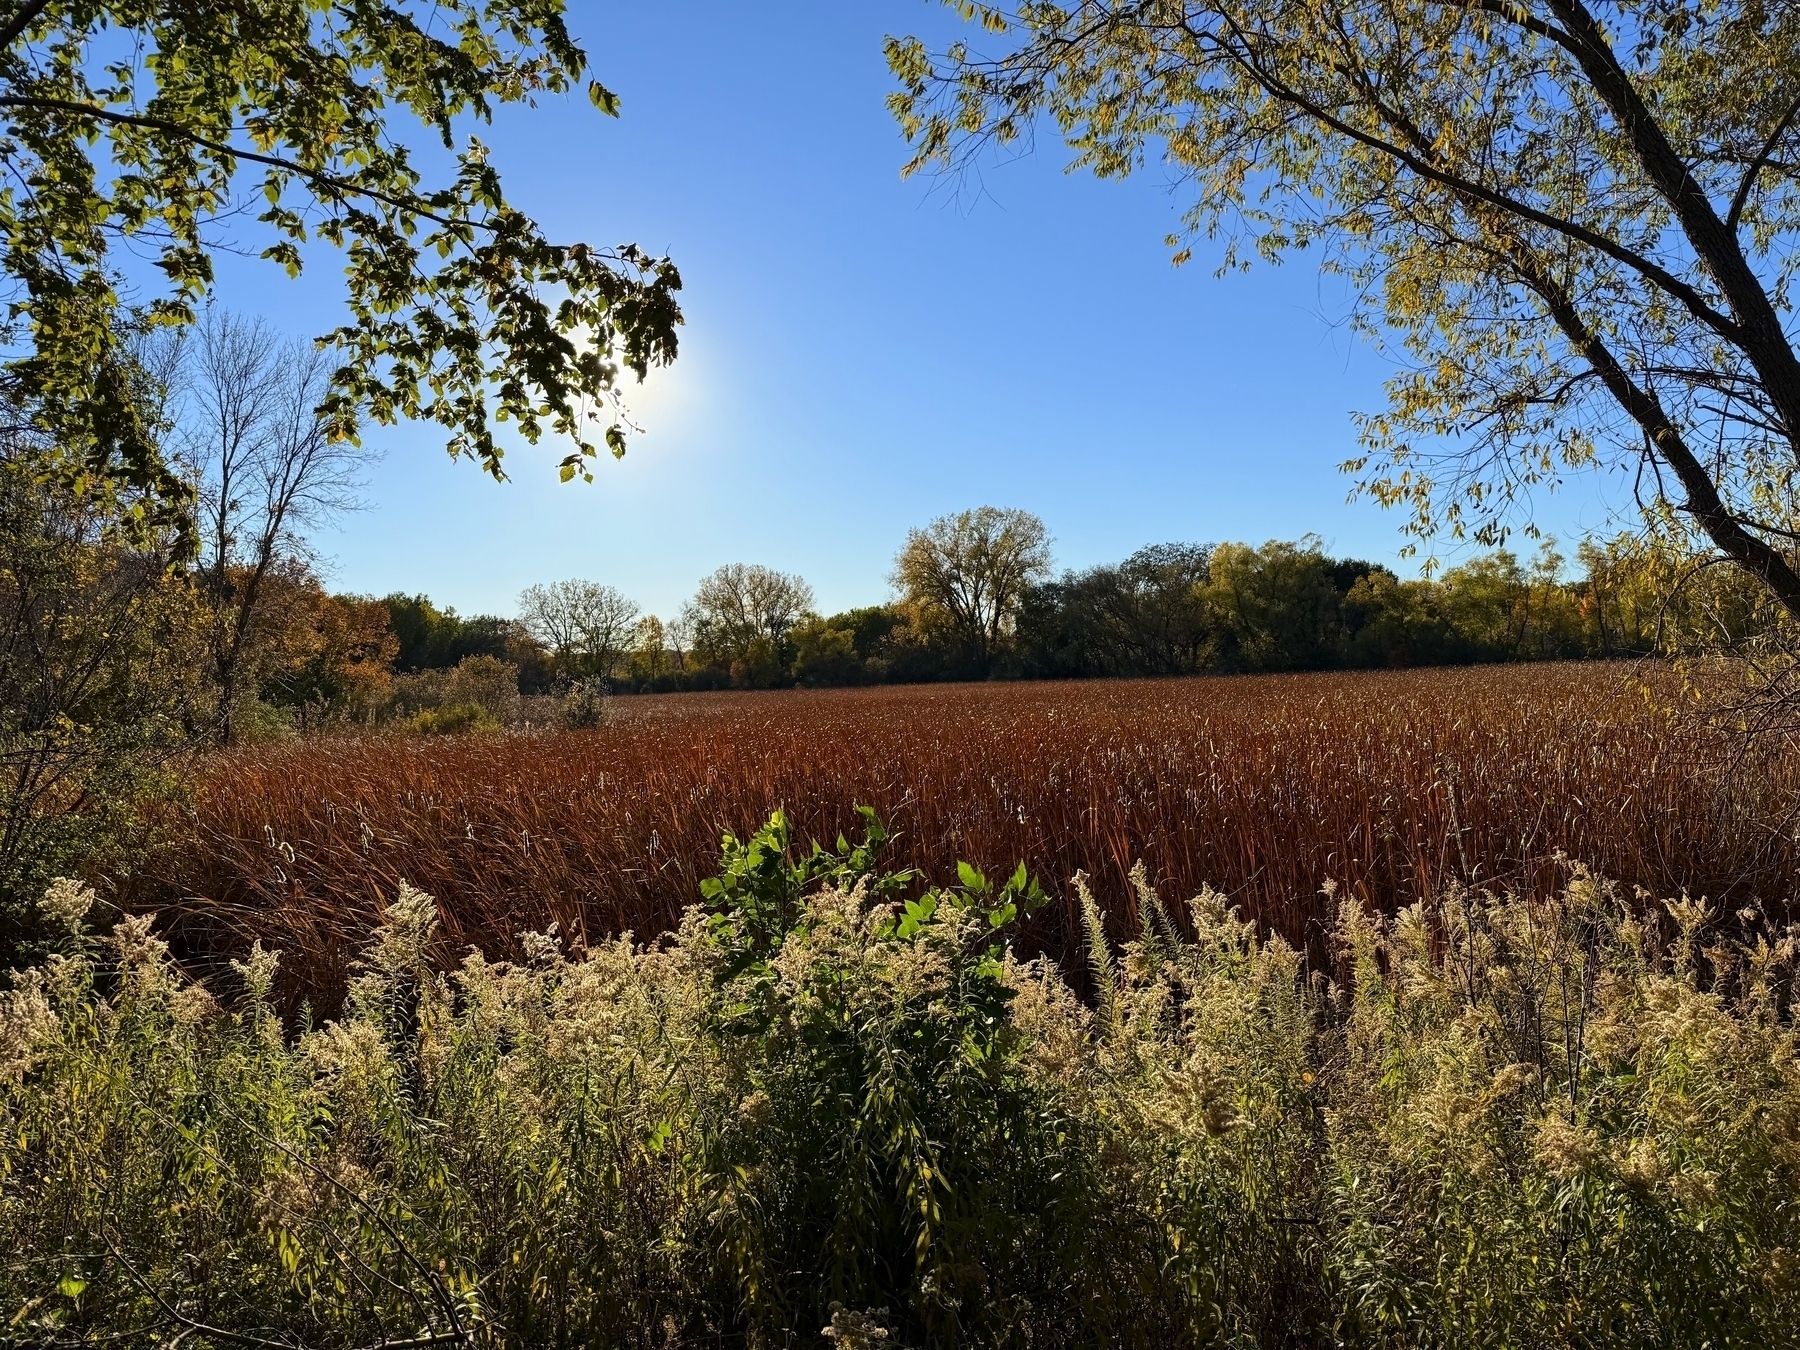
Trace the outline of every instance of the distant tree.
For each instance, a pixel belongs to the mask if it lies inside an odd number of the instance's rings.
[[[181,346],[173,364],[170,412],[178,461],[197,488],[203,585],[210,611],[208,654],[217,700],[215,719],[220,740],[231,743],[239,703],[255,690],[254,658],[265,589],[272,574],[287,562],[307,556],[307,533],[355,503],[361,455],[354,443],[335,438],[317,407],[326,395],[331,373],[324,353],[313,345],[285,341],[263,321],[209,308]]]
[[[984,50],[962,43],[935,57],[917,40],[892,40],[888,58],[902,85],[892,104],[917,152],[911,167],[953,164],[985,145],[1016,145],[1042,116],[1099,176],[1126,175],[1154,155],[1190,193],[1187,238],[1226,237],[1223,265],[1310,248],[1350,286],[1359,330],[1401,348],[1386,410],[1363,421],[1367,453],[1347,465],[1376,500],[1410,507],[1418,533],[1447,529],[1499,544],[1522,496],[1590,465],[1634,468],[1652,518],[1682,517],[1794,618],[1800,618],[1800,350],[1796,350],[1793,278],[1800,231],[1800,29],[1791,6],[1756,0],[1632,3],[1583,0],[1083,0],[1002,8],[952,1],[991,30]]]
[[[812,616],[793,630],[794,650],[793,673],[796,683],[805,686],[847,686],[865,683],[870,673],[868,665],[857,649],[855,632],[837,616],[830,618]]]
[[[394,682],[393,694],[385,710],[390,719],[411,723],[416,730],[435,732],[510,725],[518,720],[521,707],[521,671],[512,664],[485,653],[465,657],[453,667],[427,669],[399,676]],[[470,716],[478,708],[480,716]]]
[[[696,620],[696,615],[691,602],[684,604],[675,617],[664,624],[664,636],[677,671],[686,672],[688,664],[688,655],[692,646]]]
[[[937,610],[946,620],[953,637],[977,674],[990,672],[994,654],[1010,628],[1026,588],[1049,574],[1051,559],[1048,534],[1042,521],[1025,511],[983,507],[937,518],[924,528],[911,530],[894,566],[893,585],[909,601]]]
[[[1454,664],[1480,659],[1480,653],[1468,637],[1456,630],[1448,615],[1442,583],[1427,579],[1402,580],[1386,568],[1372,568],[1354,577],[1342,599],[1348,645],[1344,665],[1360,668],[1394,668]]]
[[[1580,601],[1593,652],[1603,656],[1661,654],[1685,655],[1747,650],[1761,645],[1771,616],[1754,579],[1732,569],[1694,566],[1691,545],[1653,532],[1582,541],[1577,553],[1583,569]]]
[[[1306,536],[1297,542],[1271,541],[1257,548],[1243,544],[1220,544],[1212,555],[1206,594],[1218,632],[1220,668],[1229,671],[1278,671],[1327,669],[1346,663],[1348,631],[1343,603],[1346,590],[1360,574],[1359,564],[1341,568],[1325,552],[1317,536]]]
[[[552,651],[566,675],[609,677],[628,647],[639,612],[637,605],[611,586],[580,580],[569,580],[548,585],[535,585],[524,590],[519,600],[519,619],[529,633]]]
[[[408,673],[435,666],[444,614],[423,594],[409,596],[399,591],[384,596],[382,602],[388,611],[390,628],[396,639],[396,669]]]
[[[887,643],[904,623],[904,616],[891,604],[859,607],[833,616],[829,619],[830,625],[851,632],[858,656],[865,660],[878,658]]]
[[[796,683],[811,686],[841,686],[929,680],[956,673],[954,665],[946,668],[944,652],[922,641],[911,620],[910,607],[904,603],[862,607],[825,617],[810,614],[791,633],[792,672]]]
[[[274,0],[57,3],[23,0],[0,13],[0,275],[12,313],[4,391],[52,441],[67,481],[116,481],[178,516],[188,496],[135,392],[129,342],[144,325],[186,324],[214,285],[214,252],[249,248],[292,275],[325,247],[342,251],[348,317],[332,334],[320,388],[330,440],[353,438],[362,419],[426,418],[446,428],[452,455],[473,455],[498,476],[502,457],[492,422],[508,419],[532,442],[547,428],[576,442],[561,471],[570,478],[601,443],[621,454],[625,423],[614,398],[620,367],[643,371],[675,356],[679,277],[671,265],[632,248],[553,243],[506,199],[487,150],[463,125],[489,119],[495,107],[582,88],[587,57],[564,28],[562,0],[378,0],[340,5]],[[167,283],[135,309],[122,298],[113,261],[119,252],[148,254]],[[449,169],[438,184],[427,183],[406,144],[414,118]],[[602,112],[617,114],[616,96],[594,81],[585,90]]]
[[[659,617],[652,614],[639,619],[633,632],[631,642],[631,661],[634,674],[642,678],[654,679],[669,673],[672,665],[668,648],[668,641],[665,626]]]
[[[1447,571],[1441,579],[1442,606],[1453,628],[1465,639],[1478,659],[1507,661],[1567,657],[1581,654],[1583,647],[1578,598],[1561,580],[1563,558],[1547,543],[1529,566],[1505,548],[1473,559]]]
[[[1209,666],[1217,636],[1205,592],[1212,553],[1209,545],[1165,544],[1143,548],[1121,563],[1100,566],[1031,588],[1023,601],[1018,625],[1026,668],[1034,673],[1080,675],[1174,675],[1195,673]]]
[[[490,614],[462,618],[452,606],[440,610],[425,596],[394,593],[382,598],[398,645],[395,666],[403,672],[454,667],[468,656],[484,655],[507,661],[520,635],[516,622]]]
[[[394,660],[399,644],[389,626],[388,609],[383,602],[363,597],[330,595],[320,587],[301,593],[305,606],[299,613],[298,649],[292,652],[285,668],[270,674],[258,692],[265,705],[288,710],[301,732],[321,722],[371,721],[393,686]]]
[[[791,633],[812,608],[815,600],[810,586],[798,575],[784,573],[759,565],[727,564],[701,580],[691,605],[694,650],[713,664],[743,667],[743,673],[758,683],[767,683],[784,663],[784,651]]]

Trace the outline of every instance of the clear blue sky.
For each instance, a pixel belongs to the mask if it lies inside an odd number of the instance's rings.
[[[978,185],[900,179],[905,148],[886,109],[885,33],[950,34],[954,18],[925,0],[639,0],[571,0],[571,24],[624,110],[615,122],[577,98],[510,113],[484,132],[513,200],[560,238],[636,243],[674,256],[685,278],[682,358],[630,400],[644,431],[623,462],[600,462],[593,485],[557,483],[552,465],[565,448],[515,449],[505,486],[447,458],[431,428],[372,429],[368,507],[317,540],[333,587],[367,593],[423,592],[464,612],[509,612],[522,586],[576,575],[615,584],[652,612],[671,613],[702,574],[727,561],[760,562],[805,575],[826,611],[882,600],[892,557],[910,524],[981,503],[1028,508],[1046,519],[1063,567],[1116,559],[1151,541],[1322,537],[1335,552],[1393,562],[1402,543],[1397,516],[1345,500],[1348,483],[1335,466],[1355,450],[1351,411],[1379,406],[1384,363],[1331,323],[1343,306],[1304,258],[1221,281],[1204,249],[1177,271],[1163,243],[1184,202],[1156,167],[1123,184],[1064,174],[1065,151],[1049,134],[1031,157],[987,166]],[[257,264],[234,262],[222,271],[223,299],[309,337],[336,322],[328,256],[299,284]],[[1538,507],[1565,536],[1605,519],[1586,485]]]

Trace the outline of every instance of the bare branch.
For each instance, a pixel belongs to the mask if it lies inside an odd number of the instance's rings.
[[[1763,170],[1770,166],[1772,156],[1778,143],[1800,115],[1800,98],[1797,98],[1771,132],[1759,152],[1746,168],[1726,218],[1727,227],[1735,230],[1748,201],[1755,182]]]

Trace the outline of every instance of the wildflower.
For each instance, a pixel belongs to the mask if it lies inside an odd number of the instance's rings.
[[[1536,1142],[1537,1157],[1552,1175],[1565,1179],[1577,1175],[1591,1166],[1599,1152],[1598,1142],[1593,1132],[1553,1113],[1542,1118],[1538,1124]]]
[[[266,951],[259,940],[254,942],[248,960],[241,962],[234,959],[231,963],[232,968],[244,981],[251,1000],[256,1003],[266,1002],[272,986],[281,955],[277,952]]]
[[[54,928],[77,934],[96,901],[94,890],[71,878],[59,877],[51,882],[39,903],[39,909]]]
[[[438,908],[434,897],[401,881],[395,900],[385,910],[366,963],[371,968],[388,975],[420,970],[426,966],[429,946],[439,926]]]
[[[1769,1292],[1778,1295],[1789,1295],[1800,1290],[1800,1258],[1790,1249],[1783,1247],[1775,1247],[1765,1254],[1756,1272],[1757,1278]]]
[[[740,1118],[748,1125],[754,1128],[760,1128],[768,1124],[773,1118],[774,1112],[771,1100],[766,1093],[759,1089],[753,1092],[740,1103],[739,1110]]]
[[[377,1078],[390,1061],[378,1028],[364,1020],[328,1023],[321,1031],[309,1035],[302,1043],[303,1052],[313,1074],[330,1079]]]
[[[1490,1092],[1493,1099],[1501,1100],[1522,1092],[1537,1082],[1538,1070],[1533,1066],[1520,1061],[1501,1068],[1493,1077]]]
[[[1704,1210],[1714,1206],[1718,1199],[1718,1174],[1710,1171],[1696,1171],[1679,1174],[1670,1180],[1669,1189],[1682,1206],[1690,1210]]]
[[[1646,1192],[1652,1191],[1662,1180],[1667,1171],[1667,1162],[1655,1140],[1645,1137],[1636,1141],[1616,1162],[1621,1178],[1638,1190]]]
[[[558,922],[552,921],[546,930],[541,933],[528,931],[520,934],[519,940],[527,965],[535,968],[554,965],[562,956],[563,947]]]
[[[200,983],[188,983],[170,1001],[171,1015],[179,1025],[194,1026],[209,1019],[217,1011],[217,1004],[208,990]]]
[[[124,918],[111,935],[110,944],[116,953],[121,974],[127,982],[147,993],[167,976],[167,944],[152,935],[154,915],[143,915]]]
[[[1166,1123],[1177,1129],[1198,1125],[1202,1134],[1209,1138],[1223,1135],[1241,1123],[1232,1098],[1231,1086],[1205,1053],[1194,1055],[1187,1064],[1171,1073],[1166,1081],[1171,1101],[1165,1116]]]
[[[842,1350],[867,1350],[887,1340],[890,1333],[877,1319],[887,1315],[887,1309],[870,1309],[862,1312],[846,1309],[842,1303],[834,1301],[830,1306],[831,1322],[820,1334]]]
[[[20,1080],[34,1066],[39,1048],[55,1034],[60,1023],[44,991],[41,972],[34,970],[26,973],[19,988],[0,994],[0,1084]]]

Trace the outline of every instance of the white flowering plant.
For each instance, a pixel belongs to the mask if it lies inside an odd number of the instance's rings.
[[[862,843],[798,849],[779,815],[746,840],[727,839],[720,872],[674,934],[651,944],[623,936],[574,950],[557,930],[522,935],[512,961],[475,953],[445,965],[434,898],[403,886],[366,944],[340,1016],[285,1019],[280,956],[256,946],[209,986],[182,973],[144,915],[91,935],[78,887],[52,888],[45,915],[69,940],[0,997],[0,1345],[340,1346],[985,1346],[1795,1346],[1800,1338],[1800,1048],[1794,1020],[1796,932],[1765,917],[1623,895],[1576,867],[1556,891],[1528,898],[1456,893],[1385,919],[1344,898],[1333,939],[1310,954],[1255,930],[1215,892],[1167,905],[1140,867],[1111,915],[1082,876],[1061,912],[1088,931],[1088,969],[1070,973],[1012,950],[1016,920],[1047,901],[1023,874],[996,885],[970,866],[947,888],[881,869],[883,833],[871,817]]]

